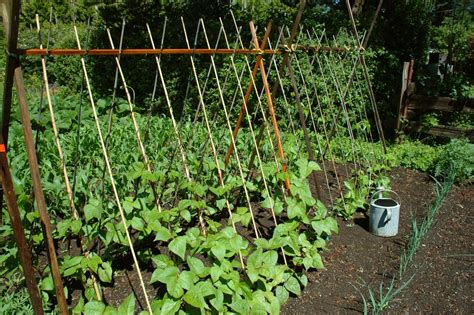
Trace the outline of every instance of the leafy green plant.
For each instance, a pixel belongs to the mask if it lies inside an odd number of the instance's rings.
[[[453,139],[448,144],[443,147],[441,152],[434,162],[432,169],[433,172],[436,177],[451,178],[451,175],[457,181],[472,180],[474,167],[474,144],[469,143],[467,140]]]

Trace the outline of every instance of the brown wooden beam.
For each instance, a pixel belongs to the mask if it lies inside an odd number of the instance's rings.
[[[18,49],[15,53],[19,55],[36,56],[75,56],[73,55],[82,56],[105,56],[110,55],[114,56],[125,55],[195,55],[202,54],[209,55],[222,54],[226,55],[241,54],[255,55],[266,54],[279,54],[284,52],[283,50],[259,49],[227,49],[221,48],[217,49],[195,48],[166,48],[162,49],[136,48],[119,50],[121,49],[91,49],[87,50],[81,49],[48,49],[31,48],[29,49]]]
[[[434,97],[419,95],[410,95],[407,101],[409,110],[436,110],[448,112],[453,112],[457,111],[464,112],[473,112],[474,110],[464,104],[456,104],[452,98],[448,97]]]
[[[68,306],[66,300],[58,263],[52,232],[51,222],[48,214],[44,195],[42,187],[39,167],[34,143],[30,117],[26,99],[26,93],[23,80],[22,70],[20,64],[15,70],[14,76],[24,136],[26,149],[32,178],[33,188],[34,194],[39,212],[47,248],[48,259],[55,287],[57,303],[61,314],[68,314]]]
[[[49,49],[33,48],[12,50],[15,55],[38,56],[100,56],[139,55],[215,55],[219,54],[228,55],[238,54],[245,55],[263,55],[286,54],[290,52],[318,53],[321,52],[338,52],[359,51],[364,50],[360,47],[345,47],[315,46],[292,45],[288,46],[281,46],[275,49],[237,49],[219,48],[215,49],[201,48],[170,48],[156,49],[146,48],[112,49],[63,49],[65,48]]]
[[[2,126],[0,132],[0,134],[3,138],[4,144],[7,148],[11,109],[12,92],[14,71],[17,61],[14,55],[8,53],[16,49],[17,43],[19,23],[20,1],[7,0],[1,3],[0,8],[2,11],[2,15],[7,42],[7,56],[5,72],[5,76],[2,109]],[[3,190],[0,190],[0,210],[3,205]],[[3,225],[2,211],[0,211],[0,225]]]

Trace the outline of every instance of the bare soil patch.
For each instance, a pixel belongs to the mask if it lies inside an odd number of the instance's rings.
[[[368,217],[363,214],[357,214],[352,222],[340,221],[340,233],[332,238],[323,257],[327,271],[308,273],[309,283],[301,297],[290,299],[281,310],[283,314],[355,313],[361,313],[363,309],[362,299],[355,287],[367,293],[358,283],[362,279],[377,290],[381,281],[389,282],[398,271],[400,253],[406,242],[411,230],[410,224],[413,214],[420,222],[428,205],[434,198],[434,182],[426,174],[401,168],[392,170],[390,176],[392,187],[401,197],[401,206],[399,234],[391,238],[377,237],[368,232]],[[415,273],[413,280],[392,303],[389,308],[389,312],[398,313],[406,312],[437,313],[470,313],[474,310],[473,257],[474,252],[473,247],[474,241],[473,210],[474,190],[472,186],[454,186],[439,211],[436,222],[424,240],[406,273],[410,276]]]

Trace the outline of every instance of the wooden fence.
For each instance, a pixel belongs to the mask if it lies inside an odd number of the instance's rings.
[[[404,64],[402,79],[402,85],[397,123],[397,131],[402,129],[408,133],[420,132],[439,137],[457,138],[464,137],[468,138],[470,142],[474,142],[474,128],[462,128],[445,125],[438,125],[427,128],[421,124],[420,117],[425,114],[437,111],[442,112],[448,112],[452,113],[457,112],[472,113],[474,112],[472,100],[458,102],[449,97],[434,97],[414,94],[414,83],[412,82],[414,61],[406,62]],[[403,121],[407,121],[407,124],[402,124]]]

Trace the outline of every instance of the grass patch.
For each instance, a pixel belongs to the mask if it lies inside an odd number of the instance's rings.
[[[18,274],[18,275],[0,282],[0,314],[33,314],[33,308],[32,308],[27,289],[24,286],[23,276]]]

